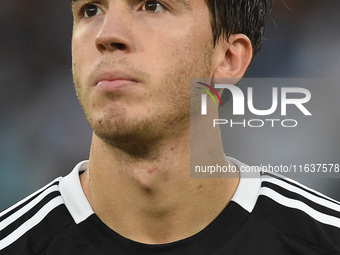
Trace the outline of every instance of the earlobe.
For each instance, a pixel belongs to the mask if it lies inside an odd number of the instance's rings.
[[[242,34],[238,34],[230,36],[229,41],[222,39],[217,43],[215,48],[217,56],[217,61],[215,70],[212,78],[230,78],[241,79],[246,71],[252,59],[252,46],[250,41],[248,37]]]

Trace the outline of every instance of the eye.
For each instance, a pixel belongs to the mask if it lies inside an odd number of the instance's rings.
[[[152,0],[154,1],[146,1],[143,6],[142,9],[143,11],[154,12],[158,12],[166,10],[166,9],[160,2],[156,1]]]
[[[83,17],[88,18],[95,16],[96,16],[103,13],[103,12],[97,5],[93,4],[87,4],[82,7],[81,12],[83,16]]]

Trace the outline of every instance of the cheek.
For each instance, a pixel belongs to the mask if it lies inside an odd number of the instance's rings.
[[[72,43],[72,67],[73,75],[75,82],[76,87],[78,90],[80,84],[83,82],[80,80],[83,76],[82,74],[81,76],[83,66],[84,64],[83,57],[81,53],[83,50],[83,49],[82,45],[78,42],[81,41],[73,36]]]
[[[179,33],[174,32],[168,40],[170,42],[167,46],[171,51],[171,56],[168,57],[171,58],[174,65],[184,67],[183,71],[192,68],[196,65],[199,66],[201,61],[206,58],[208,48],[212,48],[212,33],[208,26],[204,29],[196,24],[192,24],[186,26],[184,30],[177,29],[177,31],[182,31]]]
[[[210,38],[194,38],[197,36],[189,33],[189,35],[185,36],[177,40],[170,46],[171,51],[168,57],[167,61],[170,66],[168,72],[172,72],[183,77],[188,79],[193,78],[200,78],[202,74],[205,76],[209,75],[210,71],[211,65],[210,61],[212,56],[213,48]]]
[[[86,94],[87,94],[85,82],[86,71],[85,67],[86,59],[84,52],[84,48],[79,42],[79,40],[73,39],[72,42],[72,70],[75,88],[77,93],[78,98],[82,107],[85,109],[89,108],[88,107],[88,102]]]
[[[88,47],[82,43],[82,40],[77,39],[73,39],[72,44],[72,55],[73,69],[76,74],[79,74],[81,71],[86,72],[87,64],[89,61],[89,54]]]
[[[99,53],[96,48],[95,40],[96,34],[96,29],[91,29],[78,25],[74,30],[72,38],[72,54],[73,68],[76,74],[80,77],[85,78],[86,76],[91,70],[92,65],[94,64]],[[85,77],[79,73],[84,73]]]
[[[85,34],[77,32],[73,34],[72,45],[72,69],[74,80],[75,85],[79,99],[83,101],[85,100],[85,96],[88,85],[86,82],[89,74],[90,74],[92,65],[95,63],[95,57],[94,55],[95,51],[91,48],[96,46],[95,45],[92,40],[88,38],[84,38]]]

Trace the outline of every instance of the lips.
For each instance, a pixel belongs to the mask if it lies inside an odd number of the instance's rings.
[[[127,74],[123,72],[117,71],[113,71],[115,72],[106,72],[101,74],[97,76],[95,82],[94,81],[95,87],[96,89],[108,92],[114,92],[136,86],[141,83],[136,79],[136,78],[129,74]]]

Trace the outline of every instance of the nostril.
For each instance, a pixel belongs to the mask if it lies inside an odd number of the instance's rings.
[[[104,45],[100,44],[99,43],[98,47],[100,51],[105,51],[106,47]]]
[[[120,51],[125,51],[129,48],[128,47],[126,44],[122,43],[99,43],[98,45],[97,43],[97,48],[100,52],[111,51],[119,50]]]
[[[126,50],[126,48],[127,48],[125,44],[119,43],[112,43],[111,46],[118,49],[119,50],[123,50],[121,51]]]

